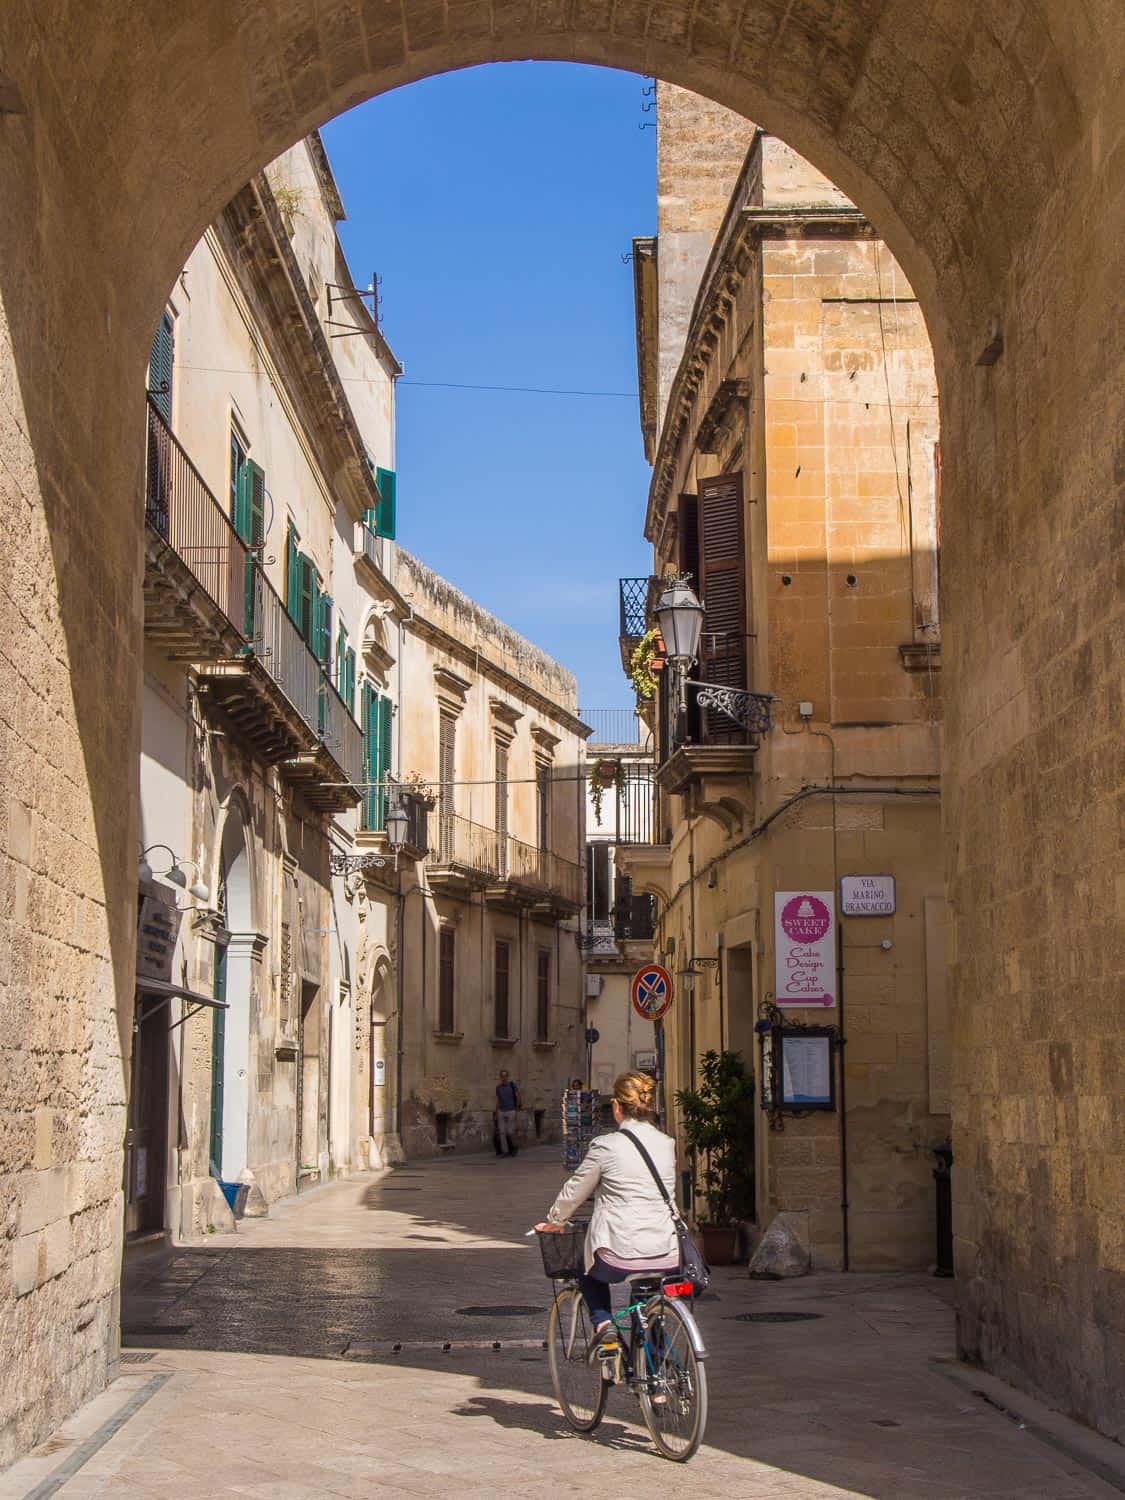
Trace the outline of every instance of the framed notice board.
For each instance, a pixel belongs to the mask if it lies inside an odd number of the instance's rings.
[[[776,1081],[777,1096],[771,1102],[783,1111],[836,1110],[835,1027],[802,1026],[798,1028],[776,1027],[773,1032],[773,1076]]]

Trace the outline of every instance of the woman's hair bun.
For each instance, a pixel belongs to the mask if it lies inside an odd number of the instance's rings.
[[[615,1081],[613,1095],[624,1114],[631,1117],[653,1114],[656,1090],[656,1081],[650,1074],[640,1071],[634,1070],[621,1074]]]

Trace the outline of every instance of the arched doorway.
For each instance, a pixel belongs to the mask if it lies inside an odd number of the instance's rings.
[[[240,808],[236,802],[229,807],[224,821],[220,852],[218,904],[224,934],[216,944],[215,969],[215,998],[225,1001],[227,1009],[214,1011],[212,1026],[211,1126],[210,1171],[222,1184],[236,1184],[248,1164],[250,1064],[251,961],[253,952],[251,876],[246,832]]]

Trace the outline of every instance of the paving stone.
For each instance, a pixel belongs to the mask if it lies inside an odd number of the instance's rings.
[[[416,1349],[349,1360],[336,1349],[343,1336],[376,1342],[391,1330],[416,1343],[453,1324],[456,1306],[550,1302],[536,1247],[523,1233],[542,1212],[563,1174],[554,1152],[528,1152],[515,1163],[437,1162],[416,1170],[420,1193],[391,1209],[375,1175],[318,1188],[277,1213],[127,1272],[125,1314],[189,1328],[184,1336],[147,1339],[157,1358],[120,1383],[123,1401],[156,1372],[174,1376],[58,1493],[62,1496],[268,1496],[273,1500],[360,1496],[557,1497],[652,1487],[694,1500],[840,1500],[862,1494],[888,1500],[1084,1500],[1119,1493],[937,1373],[931,1361],[954,1349],[949,1284],[920,1276],[813,1275],[787,1284],[749,1282],[739,1267],[716,1271],[718,1299],[697,1308],[708,1347],[711,1415],[705,1446],[686,1469],[660,1463],[628,1391],[611,1391],[605,1420],[593,1436],[573,1434],[560,1417],[541,1349]],[[463,1334],[542,1334],[544,1319],[462,1319]],[[815,1311],[815,1322],[753,1324],[735,1321],[740,1311]],[[19,1465],[0,1481],[0,1500],[19,1495]],[[421,1221],[442,1241],[419,1249],[409,1238]]]

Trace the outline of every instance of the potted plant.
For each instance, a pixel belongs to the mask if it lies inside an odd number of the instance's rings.
[[[740,1221],[751,1217],[754,1210],[754,1152],[755,1084],[739,1052],[709,1050],[701,1057],[699,1087],[676,1092],[676,1102],[682,1114],[683,1138],[690,1152],[702,1160],[701,1180],[706,1208],[700,1219],[704,1253],[710,1264],[733,1264],[735,1259]]]
[[[659,684],[658,674],[665,665],[664,644],[658,628],[654,627],[648,630],[638,643],[630,658],[629,676],[639,700],[643,702],[654,698]]]

